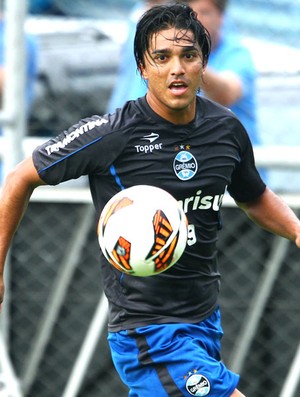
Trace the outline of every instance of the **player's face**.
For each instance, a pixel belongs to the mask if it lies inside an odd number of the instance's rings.
[[[195,116],[196,102],[196,95],[199,87],[203,72],[202,59],[202,53],[199,45],[195,42],[193,33],[190,31],[183,32],[174,28],[170,28],[159,32],[152,37],[149,50],[149,54],[146,54],[145,67],[141,66],[142,77],[148,81],[147,101],[156,113],[168,120],[177,124],[184,124],[193,120]]]

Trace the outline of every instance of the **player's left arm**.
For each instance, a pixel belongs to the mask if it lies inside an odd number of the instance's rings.
[[[0,201],[0,310],[4,292],[4,283],[3,279],[5,260],[12,240],[15,232],[26,210],[31,195],[33,191],[37,186],[45,184],[39,176],[33,162],[31,157],[24,160],[15,167],[8,175],[5,180],[1,190]]]
[[[281,198],[268,188],[266,188],[263,194],[253,201],[245,203],[237,202],[238,206],[243,209],[250,219],[264,229],[295,242],[295,243],[300,249],[300,221],[292,209]]]

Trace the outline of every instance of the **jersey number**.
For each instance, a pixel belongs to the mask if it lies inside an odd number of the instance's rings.
[[[195,226],[193,224],[189,224],[188,227],[188,228],[187,245],[191,246],[195,244],[196,242]]]

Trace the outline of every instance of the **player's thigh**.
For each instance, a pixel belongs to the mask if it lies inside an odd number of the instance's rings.
[[[208,339],[204,345],[202,335],[198,337],[194,325],[163,325],[155,327],[146,327],[135,332],[128,333],[110,334],[109,339],[113,360],[117,370],[122,380],[130,388],[132,396],[153,397],[153,393],[160,397],[204,396],[209,395],[229,397],[237,385],[239,377],[227,369],[225,365],[207,351],[214,351],[207,347]],[[233,397],[243,397],[238,395]]]

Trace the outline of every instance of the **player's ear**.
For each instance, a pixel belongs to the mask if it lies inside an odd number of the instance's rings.
[[[140,63],[138,69],[142,78],[145,80],[149,79],[148,78],[148,75],[145,68],[142,64],[143,63]]]

